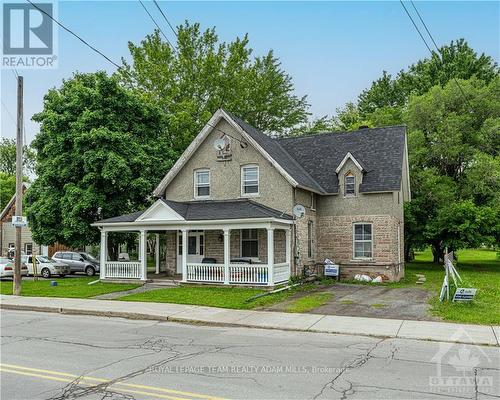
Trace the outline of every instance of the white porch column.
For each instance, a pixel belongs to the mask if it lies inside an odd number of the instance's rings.
[[[108,232],[103,229],[101,231],[100,253],[100,267],[99,265],[100,273],[100,279],[104,279],[106,275],[106,270],[105,272],[107,257],[107,233]]]
[[[160,273],[160,236],[158,233],[154,236],[156,237],[155,246],[155,273],[158,274]]]
[[[182,234],[182,264],[182,281],[185,282],[187,281],[187,261],[188,233],[187,229],[183,229],[181,230]]]
[[[286,229],[285,230],[285,253],[286,257],[285,259],[286,263],[289,265],[289,269],[291,272],[291,230],[292,229],[288,228]]]
[[[229,284],[229,274],[230,254],[230,229],[228,228],[224,228],[224,280],[224,284]]]
[[[267,228],[267,249],[268,277],[268,285],[273,287],[274,283],[274,228]]]
[[[141,268],[141,275],[140,279],[142,280],[146,280],[147,276],[147,231],[145,230],[141,230],[140,233],[140,243],[139,247],[140,251],[139,252],[140,256]]]

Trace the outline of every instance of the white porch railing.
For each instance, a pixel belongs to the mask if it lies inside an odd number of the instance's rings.
[[[192,263],[187,263],[187,281],[208,282],[215,282],[219,283],[224,282],[224,264],[214,264]]]
[[[228,282],[231,284],[258,284],[265,285],[269,283],[269,266],[266,264],[243,264],[233,263],[229,265],[229,277]],[[202,282],[223,283],[225,280],[225,268],[224,264],[187,263],[187,281],[196,282]],[[290,268],[288,263],[274,264],[274,283],[279,283],[287,281],[290,276]]]
[[[287,281],[290,277],[290,266],[289,264],[285,262],[285,263],[274,264],[273,274],[274,278],[274,284],[279,283]]]
[[[104,270],[105,278],[113,278],[136,279],[141,279],[141,267],[140,262],[124,262],[106,261]]]
[[[229,282],[232,283],[263,284],[268,284],[268,265],[264,264],[229,264]]]

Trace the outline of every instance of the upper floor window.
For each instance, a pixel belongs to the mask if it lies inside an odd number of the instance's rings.
[[[205,198],[210,196],[210,170],[206,169],[202,170],[195,170],[194,181],[195,192],[194,194],[195,198]]]
[[[356,179],[354,175],[345,175],[344,182],[344,188],[345,196],[355,196],[356,192],[356,187],[355,189],[356,183]]]
[[[372,223],[355,223],[354,226],[354,236],[353,240],[354,246],[354,258],[372,258],[373,239],[372,232]]]
[[[311,207],[310,205],[311,210],[316,210],[316,197],[315,193],[310,192],[312,193],[310,193],[311,197]]]
[[[259,167],[256,165],[248,165],[242,167],[241,174],[241,179],[242,185],[241,192],[242,196],[255,195],[259,195]]]

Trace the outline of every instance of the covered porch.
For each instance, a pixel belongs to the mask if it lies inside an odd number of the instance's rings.
[[[100,221],[94,225],[99,227],[101,231],[100,262],[100,279],[105,280],[131,279],[145,281],[151,277],[148,273],[148,238],[154,238],[153,246],[155,273],[163,272],[170,276],[181,276],[181,282],[192,283],[204,283],[228,285],[260,285],[271,286],[288,281],[291,269],[292,239],[291,241],[293,220],[290,216],[260,205],[249,200],[189,202],[184,203],[167,201],[161,199],[143,213],[136,213]],[[108,249],[108,237],[111,232],[134,233],[138,234],[138,250],[136,260],[122,261],[111,259]]]

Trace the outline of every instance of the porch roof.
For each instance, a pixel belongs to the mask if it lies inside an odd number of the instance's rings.
[[[148,221],[147,215],[154,207],[158,208],[158,203],[161,203],[177,215],[172,219],[170,215],[163,218],[159,216],[151,218],[158,220],[162,219],[176,221],[212,221],[242,219],[266,219],[273,218],[283,220],[293,220],[292,216],[286,213],[266,206],[249,199],[223,200],[209,200],[180,202],[163,199],[159,199],[154,205],[145,210],[101,220],[93,224],[98,226],[104,224],[123,223],[141,221]]]

